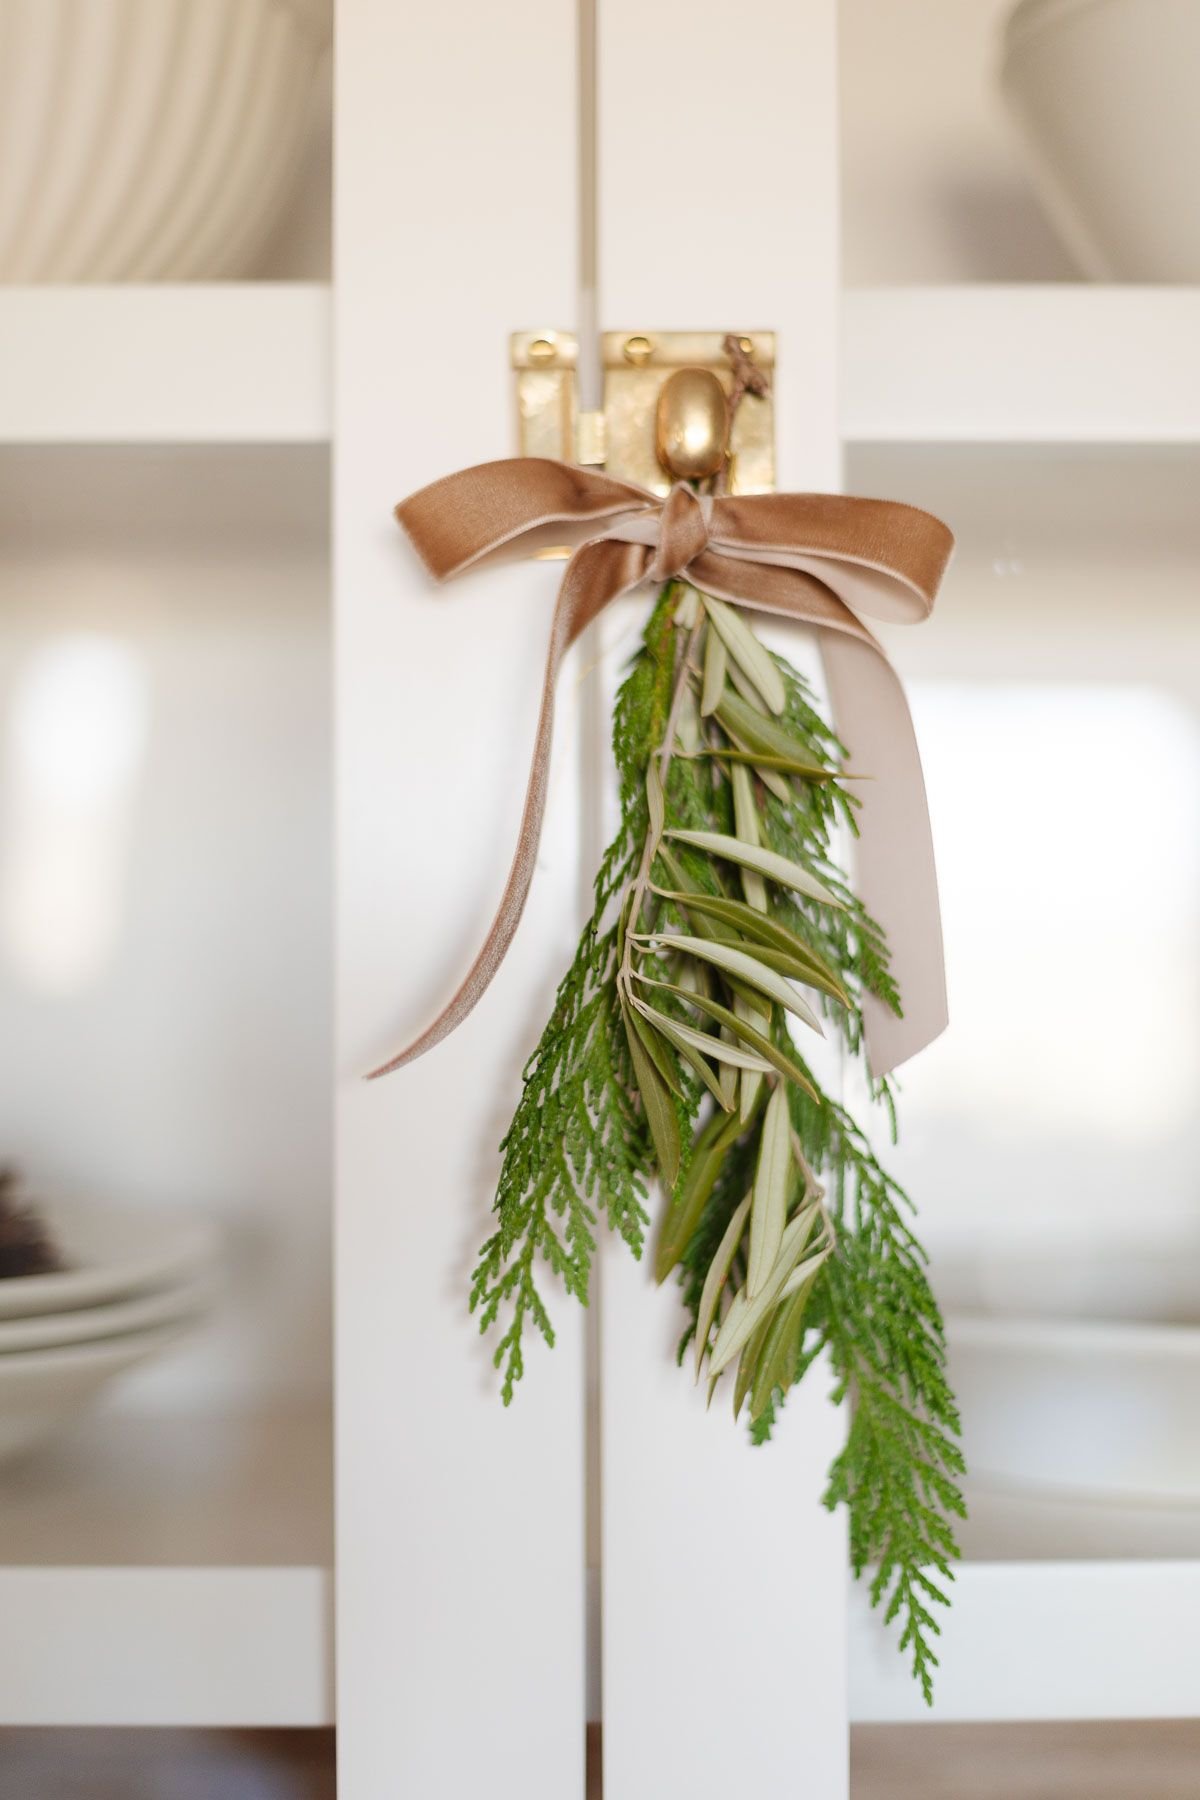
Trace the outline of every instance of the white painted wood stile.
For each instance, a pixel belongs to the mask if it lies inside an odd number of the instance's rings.
[[[455,984],[494,909],[517,819],[555,578],[553,565],[490,570],[435,593],[389,521],[395,499],[439,474],[513,449],[507,335],[519,327],[577,324],[578,25],[573,0],[514,0],[502,9],[449,0],[420,9],[338,0],[335,485],[339,841],[338,1486],[340,1792],[345,1800],[578,1799],[583,1789],[584,1575],[583,1335],[577,1309],[556,1301],[557,1349],[533,1358],[523,1391],[507,1414],[463,1303],[467,1271],[490,1207],[497,1141],[579,921],[582,829],[608,758],[594,741],[579,760],[576,677],[564,676],[551,807],[531,905],[504,970],[466,1027],[413,1069],[367,1087],[361,1073],[423,1023]],[[755,1454],[725,1416],[704,1406],[670,1356],[679,1305],[617,1246],[604,1256],[600,1362],[603,1705],[606,1800],[843,1798],[847,1789],[844,1526],[817,1505],[839,1424],[815,1382],[793,1402],[778,1444]],[[753,0],[735,11],[712,0],[598,0],[598,324],[609,329],[771,328],[779,333],[779,453],[784,484],[830,488],[839,476],[834,376],[837,264],[833,0]]]

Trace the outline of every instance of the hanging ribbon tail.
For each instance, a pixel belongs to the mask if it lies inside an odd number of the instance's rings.
[[[584,545],[572,557],[558,593],[546,656],[540,709],[517,845],[499,905],[481,950],[454,996],[434,1021],[414,1042],[367,1077],[376,1079],[420,1057],[454,1031],[477,1005],[502,963],[519,924],[530,889],[538,851],[547,797],[557,675],[571,645],[611,600],[641,584],[648,554],[637,546],[603,538]]]
[[[904,1010],[900,1018],[872,995],[864,1003],[867,1054],[872,1074],[881,1078],[944,1030],[947,1017],[936,872],[919,754],[902,686],[884,651],[860,615],[911,624],[928,616],[954,544],[940,520],[906,505],[837,495],[700,496],[679,485],[665,498],[601,473],[539,458],[516,458],[477,466],[436,482],[397,506],[397,516],[431,574],[441,580],[503,553],[527,554],[545,543],[576,545],[555,604],[535,743],[518,843],[501,902],[483,947],[454,997],[424,1034],[372,1074],[381,1076],[423,1055],[465,1020],[491,982],[516,931],[531,883],[546,802],[556,677],[568,648],[610,602],[647,580],[681,579],[737,605],[770,612],[818,628],[838,736],[847,744],[854,764],[873,775],[860,794],[856,890],[885,933]]]
[[[881,649],[851,635],[822,633],[821,650],[836,728],[849,753],[849,765],[874,775],[855,789],[859,834],[855,847],[855,890],[867,911],[883,929],[903,1009],[899,1016],[875,994],[864,995],[863,1008],[867,1060],[872,1077],[882,1078],[938,1037],[948,1022],[942,934],[935,859],[920,757],[903,684]]]

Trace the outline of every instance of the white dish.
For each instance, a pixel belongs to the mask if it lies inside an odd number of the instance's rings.
[[[200,1277],[128,1299],[54,1314],[0,1320],[0,1357],[105,1340],[196,1318],[210,1305],[214,1288],[210,1279]]]
[[[0,281],[33,282],[227,279],[248,273],[277,216],[302,151],[314,73],[330,41],[331,0],[77,0],[0,0]]]
[[[180,1322],[76,1347],[18,1353],[0,1357],[0,1462],[28,1453],[57,1434],[94,1403],[103,1388],[120,1375],[170,1348],[187,1331],[186,1323]]]
[[[52,1200],[39,1207],[55,1243],[68,1265],[62,1272],[0,1281],[0,1320],[55,1314],[108,1303],[193,1277],[214,1263],[218,1238],[212,1226],[194,1218],[83,1201]]]
[[[1000,85],[1027,155],[1032,178],[1049,216],[1084,272],[1096,279],[1188,283],[1200,281],[1200,211],[1195,202],[1195,173],[1200,161],[1200,112],[1195,97],[1200,55],[1200,9],[1195,0],[1021,0],[1006,24]]]
[[[973,1481],[1008,1490],[1117,1505],[1177,1508],[1200,1506],[1200,1249],[1194,1236],[1106,1242],[1095,1234],[1018,1240],[1011,1235],[1004,1247],[955,1261],[935,1261],[934,1280],[946,1310],[949,1371],[963,1418],[964,1448]]]
[[[1143,1503],[1194,1506],[1200,1501],[1200,1331],[1197,1327],[952,1316],[947,1321],[950,1378],[961,1409],[967,1464],[976,1480],[1070,1497],[1101,1499],[1134,1505]]]

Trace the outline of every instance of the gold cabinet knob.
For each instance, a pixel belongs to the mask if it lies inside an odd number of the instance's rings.
[[[658,399],[656,419],[656,451],[662,466],[680,480],[697,480],[716,474],[725,458],[728,423],[726,395],[719,378],[710,370],[690,367],[677,370],[663,384]]]

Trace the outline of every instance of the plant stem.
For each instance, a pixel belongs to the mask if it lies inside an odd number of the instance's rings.
[[[662,741],[657,752],[660,779],[665,793],[681,708],[691,674],[690,664],[704,626],[704,609],[698,609],[696,621],[689,634],[678,667],[678,672]],[[621,967],[618,976],[618,987],[627,995],[631,995],[633,974],[632,959],[632,936],[640,921],[656,848],[652,833],[648,829],[637,875],[633,884]]]

